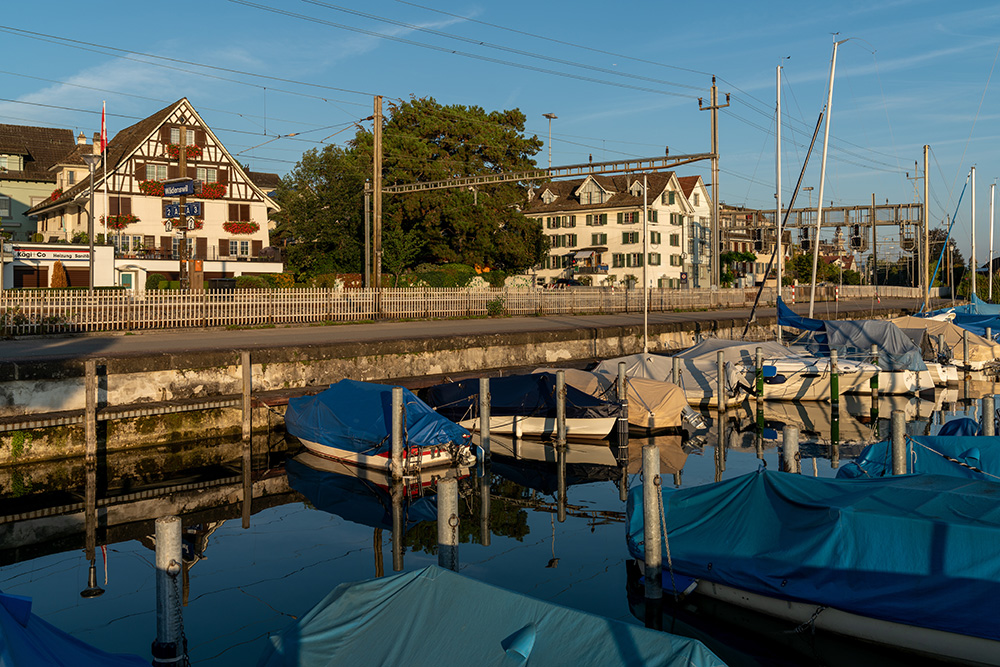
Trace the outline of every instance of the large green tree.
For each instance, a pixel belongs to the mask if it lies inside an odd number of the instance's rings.
[[[538,263],[547,249],[541,227],[519,212],[526,184],[514,182],[479,186],[476,191],[453,188],[383,196],[383,272],[396,274],[420,264],[456,262],[518,272]],[[390,105],[383,129],[383,182],[388,185],[535,169],[533,157],[543,145],[537,137],[524,135],[525,117],[518,109],[488,112],[476,106],[442,105],[427,97]],[[309,275],[329,271],[359,271],[362,265],[363,231],[363,185],[372,172],[373,135],[360,129],[346,147],[310,151],[283,182],[276,196],[281,207],[276,243],[289,238],[289,260],[296,270]]]

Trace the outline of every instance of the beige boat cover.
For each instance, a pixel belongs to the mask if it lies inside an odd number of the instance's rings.
[[[940,335],[944,335],[945,344],[952,349],[954,359],[958,361],[962,359],[963,336],[966,330],[950,322],[910,316],[904,316],[889,320],[901,329],[925,329],[929,335],[936,337]],[[968,331],[970,363],[989,362],[1000,359],[1000,344],[969,332]]]
[[[688,404],[686,396],[680,388],[672,383],[628,376],[626,390],[629,406],[628,412],[630,425],[644,429],[649,427],[650,421],[655,424],[657,429],[676,427],[682,424],[682,411]],[[591,395],[614,401],[616,394],[616,376],[605,373],[598,373],[574,369],[539,368],[532,372],[553,372],[564,369],[566,384]]]

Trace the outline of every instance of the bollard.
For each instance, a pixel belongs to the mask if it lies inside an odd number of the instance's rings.
[[[982,398],[981,434],[985,436],[995,436],[995,400],[993,395],[987,395]]]
[[[566,428],[566,401],[565,370],[557,370],[556,375],[556,438],[558,444],[565,444],[567,435]]]
[[[392,533],[391,537],[392,547],[393,571],[400,572],[404,570],[404,547],[403,543],[404,535],[404,514],[403,509],[404,485],[401,479],[394,479],[391,490],[392,510]]]
[[[616,393],[617,399],[621,407],[621,411],[617,423],[618,453],[617,459],[620,465],[623,460],[627,462],[629,441],[629,428],[627,388],[626,362],[619,362],[618,367],[618,373],[616,387]]]
[[[490,546],[491,540],[490,517],[490,507],[491,503],[490,488],[491,479],[490,472],[490,466],[488,462],[483,468],[479,486],[480,494],[480,543],[484,546]]]
[[[762,400],[764,391],[763,360],[762,347],[757,347],[755,351],[755,364],[756,386],[756,395],[758,400]]]
[[[830,350],[831,392],[830,397],[833,410],[839,408],[840,397],[839,388],[839,374],[837,365],[838,359],[838,354],[837,350]]]
[[[403,396],[401,387],[393,387],[391,394],[392,399],[391,407],[392,413],[391,436],[391,471],[393,478],[401,478],[403,475],[403,421],[404,417],[403,408]]]
[[[725,388],[726,384],[724,352],[721,349],[717,354],[717,371],[718,375],[717,392],[717,406],[719,411],[725,411],[726,407],[726,393]]]
[[[992,340],[992,331],[991,327],[986,327],[985,330],[985,338],[988,340]]]
[[[480,446],[482,450],[484,461],[488,461],[491,455],[490,436],[490,414],[491,398],[489,390],[489,378],[480,378],[479,383],[480,440]]]
[[[794,425],[786,425],[783,430],[782,465],[783,472],[800,473],[799,456],[799,428]]]
[[[680,359],[676,357],[672,357],[671,382],[676,385],[680,386],[681,382],[680,365]]]
[[[891,436],[892,458],[892,475],[907,474],[905,434],[905,413],[901,410],[893,410],[891,414]]]
[[[186,647],[181,646],[182,623],[181,608],[177,578],[182,570],[182,520],[176,516],[156,518],[155,525],[156,608],[156,640],[152,643],[153,666],[158,667],[184,663],[177,658],[186,657]]]
[[[459,524],[458,503],[458,480],[449,472],[447,476],[439,480],[437,495],[437,518],[439,566],[458,572],[458,528]]]
[[[557,460],[557,520],[561,523],[565,522],[566,518],[567,490],[566,472],[567,456],[568,447],[564,444],[557,444],[556,448]]]
[[[660,473],[660,456],[658,448],[654,445],[644,445],[642,452],[643,492],[644,549],[645,596],[647,603],[651,600],[657,601],[662,599],[662,544],[661,521],[662,491]]]

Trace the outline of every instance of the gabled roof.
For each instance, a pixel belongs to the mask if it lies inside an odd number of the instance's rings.
[[[687,176],[685,177],[679,177],[678,181],[683,191],[686,198],[690,198],[695,188],[701,181],[701,176]]]
[[[31,126],[0,124],[0,153],[24,156],[24,167],[22,171],[0,171],[0,179],[9,180],[31,180],[55,182],[55,175],[49,172],[49,168],[70,151],[75,144],[72,130]]]
[[[551,182],[541,186],[522,211],[525,215],[557,211],[603,209],[630,207],[641,207],[644,202],[643,196],[630,194],[630,186],[637,181],[641,183],[644,175],[647,180],[648,191],[647,200],[651,204],[662,194],[674,176],[674,172],[653,172],[645,174],[608,175],[590,175],[583,179]],[[602,204],[585,204],[580,202],[578,191],[588,180],[592,180],[607,192],[614,193]],[[556,195],[556,199],[547,205],[538,195],[546,189]]]

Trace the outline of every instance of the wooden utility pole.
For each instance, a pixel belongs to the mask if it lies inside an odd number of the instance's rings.
[[[699,110],[710,110],[711,124],[711,157],[712,183],[711,250],[710,258],[711,268],[710,285],[717,289],[721,283],[721,231],[719,227],[719,207],[718,186],[719,170],[718,147],[718,109],[729,107],[730,95],[726,93],[726,104],[718,105],[718,93],[715,76],[713,75],[710,98],[710,106],[706,107],[702,104],[703,99],[699,97]]]
[[[374,287],[378,289],[381,285],[382,251],[382,126],[383,122],[382,107],[382,96],[376,95],[374,101],[373,156],[373,216],[374,238],[373,248],[374,252]]]
[[[180,283],[181,289],[188,289],[190,285],[187,245],[186,199],[186,195],[182,194],[179,199],[179,211],[178,224],[182,232],[179,251],[180,261]],[[186,141],[187,126],[183,124],[180,128],[179,145],[179,177],[187,178]]]
[[[371,220],[371,185],[370,180],[366,179],[364,194],[364,264],[364,275],[363,286],[367,288],[371,287]]]

